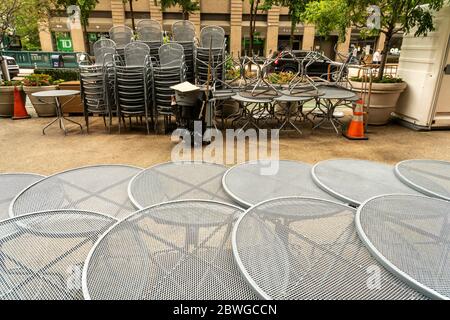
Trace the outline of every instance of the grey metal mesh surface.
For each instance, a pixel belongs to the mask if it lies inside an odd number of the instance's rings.
[[[126,66],[138,66],[143,67],[145,61],[147,57],[150,53],[150,49],[148,45],[142,42],[132,42],[128,44],[127,44],[124,49],[125,61]]]
[[[181,65],[184,61],[184,51],[183,46],[177,43],[169,43],[162,45],[159,49],[159,54],[160,62],[161,66],[181,66]]]
[[[203,162],[199,162],[181,161],[182,162],[170,162],[157,165],[144,170],[130,181],[129,190],[129,195],[131,200],[136,207],[141,209],[145,207],[168,201],[187,199],[192,199],[213,200],[221,202],[233,203],[233,201],[226,193],[222,186],[221,179],[227,168],[221,165]]]
[[[418,192],[410,188],[404,184],[396,177],[392,166],[381,163],[363,160],[349,159],[334,159],[319,162],[312,168],[312,175],[315,182],[326,191],[338,198],[353,205],[359,205],[366,200],[378,195],[396,193],[418,194]]]
[[[195,37],[195,26],[191,21],[185,20],[181,20],[173,23],[172,28],[173,41],[180,41],[193,42]]]
[[[407,195],[385,195],[369,200],[358,209],[357,220],[358,233],[374,256],[391,271],[407,282],[414,283],[425,294],[432,298],[443,298],[450,299],[450,234],[449,230],[450,212],[450,202],[423,196]]]
[[[236,224],[233,234],[233,249],[242,272],[262,298],[273,299],[424,299],[425,297],[413,290],[386,270],[371,256],[358,237],[354,224],[355,210],[347,206],[323,200],[308,198],[292,197],[270,200],[249,209]]]
[[[224,46],[225,36],[225,32],[223,28],[218,26],[206,26],[208,27],[204,27],[201,31],[200,38],[200,46],[206,48],[221,48]]]
[[[162,42],[162,27],[160,23],[156,20],[148,19],[144,20],[142,20],[137,23],[136,28],[136,32],[139,40],[144,41],[155,41]]]
[[[31,214],[10,219],[0,222],[0,300],[7,299],[21,300],[42,299],[82,299],[81,275],[84,262],[91,248],[100,235],[113,225],[116,220],[97,213],[73,210],[53,211]]]
[[[256,299],[255,295],[240,274],[233,258],[231,244],[231,232],[233,224],[242,210],[234,206],[208,201],[181,201],[158,205],[138,212],[120,222],[106,234],[96,245],[87,260],[83,275],[83,291],[85,298],[96,299],[152,299],[196,299],[200,300],[225,299]]]
[[[109,33],[110,39],[114,41],[116,43],[116,47],[118,48],[122,48],[126,45],[132,41],[133,34],[133,30],[130,27],[122,25],[124,26],[115,26],[111,28],[110,27]]]
[[[12,204],[10,213],[11,217],[33,212],[56,209],[78,209],[99,212],[115,217],[122,218],[135,210],[128,198],[127,189],[128,184],[132,177],[142,170],[135,167],[119,165],[102,165],[100,166],[91,166],[74,169],[50,176],[34,184],[19,194]]]
[[[6,174],[0,174],[0,220],[9,218],[9,207],[12,200],[24,189],[30,185],[45,177],[40,175],[35,174],[21,173],[8,173]]]
[[[430,160],[407,160],[397,164],[395,168],[395,172],[401,181],[422,193],[431,196],[441,198],[446,200],[450,200],[450,162],[446,161]]]
[[[311,165],[305,163],[294,161],[282,160],[280,161],[257,161],[249,162],[237,165],[228,170],[223,178],[223,185],[226,192],[241,205],[248,207],[269,199],[280,197],[293,196],[306,196],[326,199],[336,201],[336,199],[318,187],[313,181],[311,175]]]

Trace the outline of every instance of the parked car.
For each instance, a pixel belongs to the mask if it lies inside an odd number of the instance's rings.
[[[6,59],[8,67],[9,74],[11,79],[12,79],[17,76],[18,76],[19,72],[19,67],[13,57],[3,55],[3,58]],[[1,71],[0,73],[1,75]]]
[[[274,65],[274,72],[289,72],[298,73],[298,59],[302,60],[303,66],[306,67],[306,74],[311,77],[320,77],[326,80],[328,80],[330,74],[336,73],[342,65],[342,63],[333,61],[319,52],[314,51],[294,50],[290,52],[278,53]],[[329,80],[333,80],[331,76]]]

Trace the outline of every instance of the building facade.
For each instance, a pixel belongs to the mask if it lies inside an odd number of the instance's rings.
[[[242,54],[247,50],[249,42],[250,8],[249,0],[199,0],[201,10],[188,18],[193,22],[199,34],[202,27],[210,25],[218,25],[224,28],[227,36],[228,51],[234,55]],[[258,13],[256,20],[256,30],[254,44],[254,51],[266,55],[283,48],[288,47],[290,35],[290,17],[288,13],[288,8],[275,6],[270,11]],[[50,21],[42,22],[40,29],[41,46],[43,51],[70,51],[83,52],[87,49],[83,39],[83,33],[79,26],[68,22],[68,12],[55,12]],[[131,26],[131,14],[128,3],[124,4],[122,0],[99,0],[98,4],[89,17],[88,36],[91,46],[100,36],[105,35],[112,26],[125,25]],[[293,49],[309,50],[313,49],[323,51],[328,57],[335,59],[335,46],[340,53],[347,54],[352,43],[358,45],[358,30],[348,30],[346,42],[339,44],[337,34],[333,34],[326,38],[316,36],[314,25],[300,25],[296,27]],[[132,3],[135,21],[143,19],[154,19],[160,21],[166,31],[170,32],[171,26],[174,22],[183,18],[180,9],[176,7],[172,7],[162,12],[160,6],[155,4],[155,0],[137,0]],[[384,39],[368,39],[363,46],[370,45],[372,50],[379,48]]]

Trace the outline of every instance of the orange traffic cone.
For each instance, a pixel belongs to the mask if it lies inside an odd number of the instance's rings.
[[[13,120],[22,119],[26,119],[31,117],[27,112],[25,107],[25,103],[21,93],[17,88],[18,87],[14,87],[14,115],[12,118]]]
[[[363,103],[362,99],[359,99],[356,103],[356,105],[353,113],[353,117],[347,129],[347,132],[342,134],[346,137],[351,140],[369,140],[367,139],[369,138],[364,135],[364,122]]]

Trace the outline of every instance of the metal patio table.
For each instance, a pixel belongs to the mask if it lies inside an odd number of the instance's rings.
[[[449,232],[450,210],[450,202],[421,195],[384,195],[370,199],[361,205],[356,216],[356,225],[359,236],[373,256],[384,266],[400,279],[404,280],[418,291],[432,299],[443,299],[450,300],[450,241]]]
[[[193,199],[214,200],[229,203],[234,203],[233,199],[229,197],[223,188],[221,183],[223,174],[226,172],[227,168],[222,165],[206,162],[182,161],[164,163],[153,166],[144,170],[138,174],[130,181],[128,189],[129,198],[136,208],[140,209],[163,202],[185,199]]]
[[[334,299],[357,300],[366,299],[370,300],[383,299],[389,300],[402,299],[427,299],[382,267],[370,254],[358,237],[354,222],[355,209],[345,205],[320,199],[297,197],[288,197],[269,200],[252,207],[243,214],[234,227],[232,240],[233,250],[238,265],[243,275],[262,299]],[[375,271],[379,277],[379,285],[370,280]]]
[[[244,207],[249,207],[263,201],[273,198],[284,196],[307,196],[337,201],[338,200],[318,187],[313,181],[311,175],[311,171],[312,165],[301,162],[286,160],[261,160],[239,164],[229,169],[223,176],[222,183],[226,192],[236,201]]]
[[[278,130],[282,130],[285,126],[289,125],[293,128],[300,134],[303,132],[297,127],[291,117],[295,117],[295,120],[299,118],[303,120],[306,118],[303,112],[303,104],[308,101],[312,100],[317,96],[313,95],[292,95],[289,90],[285,90],[281,92],[283,95],[279,97],[274,98],[274,101],[278,103],[283,109],[283,113],[284,119]],[[279,103],[286,103],[285,107]],[[296,104],[296,109],[294,110],[293,104]]]
[[[439,198],[446,200],[450,200],[450,162],[437,160],[417,160],[408,160],[398,163],[395,167],[395,172],[398,178],[403,182],[414,189],[426,195]]]
[[[244,122],[240,130],[244,130],[248,126],[250,125],[259,130],[260,128],[258,124],[258,120],[264,119],[268,116],[273,115],[273,111],[272,113],[269,106],[273,103],[273,98],[257,98],[245,97],[240,94],[235,94],[237,95],[232,96],[232,99],[238,102],[242,105],[242,109],[240,117],[232,121],[244,120]]]
[[[0,175],[0,221],[9,218],[8,211],[12,200],[24,189],[30,185],[44,178],[44,176],[36,174],[26,173],[4,173]]]
[[[348,159],[332,159],[319,162],[312,168],[312,177],[319,187],[341,200],[354,206],[358,206],[367,199],[378,195],[394,193],[418,194],[420,193],[402,183],[395,175],[393,166],[381,163],[366,160]]]
[[[85,299],[118,300],[189,300],[226,300],[231,299],[242,300],[257,299],[256,295],[241,276],[233,258],[231,243],[231,233],[233,225],[243,210],[232,205],[210,201],[192,200],[183,200],[156,205],[137,212],[119,222],[104,235],[90,252],[86,262],[82,277],[83,291]]]
[[[67,97],[72,96],[72,99],[66,102],[66,104],[70,102],[76,95],[80,94],[80,90],[51,90],[47,91],[42,91],[31,94],[38,98],[45,98],[54,97],[56,105],[56,113],[57,117],[43,128],[42,132],[45,136],[45,130],[50,126],[56,122],[59,122],[59,127],[63,130],[65,135],[68,134],[64,124],[64,120],[68,121],[79,126],[82,133],[83,130],[81,124],[68,118],[64,116],[63,111],[63,105],[59,102],[59,97]]]
[[[135,210],[132,204],[129,200],[127,192],[127,185],[132,178],[143,169],[137,167],[122,165],[96,165],[77,168],[55,174],[47,177],[35,183],[21,192],[13,201],[10,208],[10,217],[17,216],[32,212],[59,209],[75,209],[86,210],[104,213],[114,217],[122,218]]]
[[[35,213],[13,218],[0,222],[0,300],[64,300],[83,299],[81,284],[82,267],[89,251],[99,236],[116,222],[114,218],[98,213],[74,210],[58,210],[54,211]]]
[[[337,126],[341,127],[343,125],[334,115],[336,107],[347,101],[353,101],[357,95],[355,93],[347,89],[333,86],[326,86],[322,85],[318,87],[323,94],[316,97],[316,102],[317,106],[312,110],[308,113],[308,115],[312,113],[315,109],[319,109],[321,113],[322,120],[312,127],[315,129],[322,127],[327,123],[330,123],[333,129],[339,134],[339,130]]]

